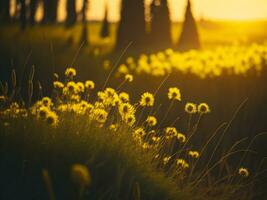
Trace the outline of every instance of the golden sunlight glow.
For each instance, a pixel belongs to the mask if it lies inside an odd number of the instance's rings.
[[[225,20],[248,20],[267,19],[267,0],[191,0],[193,5],[193,10],[196,18],[214,19]],[[88,12],[88,19],[99,20],[103,19],[105,5],[107,5],[109,9],[109,19],[112,21],[118,21],[120,13],[120,0],[90,0],[90,8]],[[177,21],[183,21],[184,8],[187,0],[169,0],[170,9],[171,15],[172,20]],[[59,12],[58,17],[60,21],[64,20],[66,14],[64,9],[66,0],[60,0]],[[77,10],[80,10],[82,4],[82,0],[77,0]],[[40,19],[42,15],[42,11],[41,7],[38,11],[37,18]],[[145,0],[146,5],[149,5],[152,0]],[[16,0],[12,0],[13,2]]]

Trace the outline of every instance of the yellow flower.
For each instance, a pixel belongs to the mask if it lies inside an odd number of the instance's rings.
[[[119,95],[120,100],[124,103],[128,102],[129,100],[129,94],[125,92],[121,92]]]
[[[71,78],[75,76],[76,76],[76,70],[73,68],[67,68],[65,71],[65,76],[69,78]]]
[[[48,97],[43,97],[41,101],[44,106],[49,107],[53,105],[52,100]]]
[[[159,143],[161,139],[160,137],[154,136],[153,135],[152,140],[154,143]]]
[[[108,97],[113,97],[116,93],[116,91],[112,88],[106,88],[104,92]]]
[[[146,118],[146,122],[147,122],[149,126],[155,126],[157,123],[157,119],[153,116],[148,116],[147,120]]]
[[[83,186],[88,185],[91,183],[91,176],[89,172],[89,171],[86,166],[80,164],[76,164],[72,166],[71,171],[71,177],[72,179],[75,183]]]
[[[173,88],[169,88],[168,93],[168,98],[172,100],[176,100],[181,101],[181,94],[179,89],[175,87],[171,87]]]
[[[190,114],[195,114],[197,112],[197,108],[196,104],[192,103],[186,103],[185,107],[185,111]]]
[[[138,128],[134,131],[133,136],[134,137],[144,137],[146,133],[143,128]]]
[[[64,88],[64,84],[62,82],[58,81],[54,81],[53,84],[54,88],[56,89],[60,89]]]
[[[133,126],[136,120],[135,115],[133,114],[129,114],[131,115],[126,115],[124,118],[125,122],[130,126]]]
[[[244,177],[248,177],[249,176],[249,172],[248,169],[241,167],[239,170],[239,175]]]
[[[181,133],[178,133],[177,136],[177,138],[181,143],[185,143],[186,139],[185,135]]]
[[[117,131],[118,127],[118,124],[112,124],[109,126],[109,130],[113,131]]]
[[[0,103],[4,103],[6,99],[5,96],[1,95],[0,98]]]
[[[199,152],[197,151],[189,151],[188,154],[190,157],[195,158],[199,158]]]
[[[76,94],[75,95],[71,95],[70,98],[71,101],[79,102],[81,98],[81,96]]]
[[[58,122],[58,117],[56,113],[51,111],[47,114],[46,119],[46,121],[49,125],[53,126],[57,126]]]
[[[123,103],[119,105],[119,112],[122,117],[124,117],[126,115],[130,115],[135,113],[135,108],[129,103]]]
[[[166,165],[169,161],[171,158],[171,156],[167,156],[163,158],[163,164]]]
[[[147,106],[153,106],[154,104],[154,98],[153,94],[147,92],[145,93],[141,96],[140,105],[144,107]]]
[[[186,169],[189,168],[189,164],[183,159],[177,159],[176,162],[176,166],[177,164],[178,168]]]
[[[125,77],[125,81],[132,82],[133,80],[133,75],[129,74],[126,74]]]
[[[85,87],[83,83],[82,82],[78,82],[77,81],[76,86],[79,92],[82,92],[80,93],[84,92]]]
[[[85,88],[89,90],[91,90],[95,88],[95,83],[93,81],[89,80],[88,79],[85,83]]]
[[[198,112],[202,114],[205,114],[210,112],[210,108],[209,108],[208,104],[204,103],[200,103],[198,106]]]
[[[66,91],[67,95],[69,93],[73,94],[71,93],[77,93],[78,91],[78,89],[75,82],[71,81],[69,82],[68,82],[66,87]]]
[[[97,109],[94,109],[92,114],[91,116],[93,120],[95,120],[100,123],[105,123],[107,119],[108,114],[104,109],[100,109],[96,108]]]
[[[166,139],[170,139],[177,135],[178,133],[175,127],[167,127],[165,131],[166,135]]]
[[[45,106],[41,106],[38,110],[38,117],[37,115],[38,118],[43,120],[47,118],[47,117],[50,112],[49,108]]]

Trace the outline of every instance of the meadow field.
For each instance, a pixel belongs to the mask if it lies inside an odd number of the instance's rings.
[[[266,22],[222,22],[202,21],[198,23],[202,49],[185,52],[177,52],[175,47],[160,51],[134,52],[130,46],[125,53],[112,51],[115,41],[116,24],[111,24],[111,37],[103,40],[99,36],[100,24],[96,22],[89,23],[89,46],[82,46],[80,40],[81,28],[79,24],[69,29],[59,25],[51,26],[36,26],[22,32],[16,24],[0,27],[0,74],[1,86],[0,95],[1,193],[5,199],[95,199],[189,199],[266,199],[266,177],[267,106],[267,42]],[[172,26],[173,41],[177,41],[182,25],[175,22]]]

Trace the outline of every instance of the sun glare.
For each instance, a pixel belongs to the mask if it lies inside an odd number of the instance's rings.
[[[252,20],[267,19],[267,0],[202,0],[191,0],[193,7],[194,14],[197,19],[203,18],[208,19],[231,20]],[[103,18],[105,5],[107,5],[109,9],[109,19],[112,21],[118,21],[120,13],[120,0],[90,0],[90,8],[87,14],[88,18],[95,20],[99,20]],[[184,10],[187,0],[169,0],[169,5],[170,9],[171,17],[173,21],[182,21],[183,19]],[[58,21],[62,21],[66,18],[66,13],[64,9],[66,0],[59,0],[58,17]],[[37,13],[37,20],[40,20],[42,17],[42,10],[40,6]],[[77,0],[77,10],[80,10],[82,5],[82,0]],[[12,4],[11,13],[15,12],[15,0],[11,0]],[[152,0],[145,0],[147,10]]]

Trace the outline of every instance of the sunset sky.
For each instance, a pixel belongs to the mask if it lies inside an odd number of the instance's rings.
[[[203,17],[207,19],[237,20],[248,20],[263,19],[267,19],[267,0],[192,0],[194,14],[196,18]],[[113,21],[117,21],[119,19],[120,1],[122,0],[89,0],[90,4],[90,8],[88,14],[89,19],[99,20],[103,18],[105,4],[107,4],[109,9],[109,20]],[[177,21],[182,21],[183,19],[184,8],[187,0],[169,0],[170,11],[172,20]],[[65,17],[64,3],[65,5],[66,0],[60,0],[59,13],[59,20],[63,20]],[[77,0],[77,9],[80,9],[83,0]],[[42,12],[40,7],[38,14],[40,19]],[[145,0],[147,6],[152,0]]]

